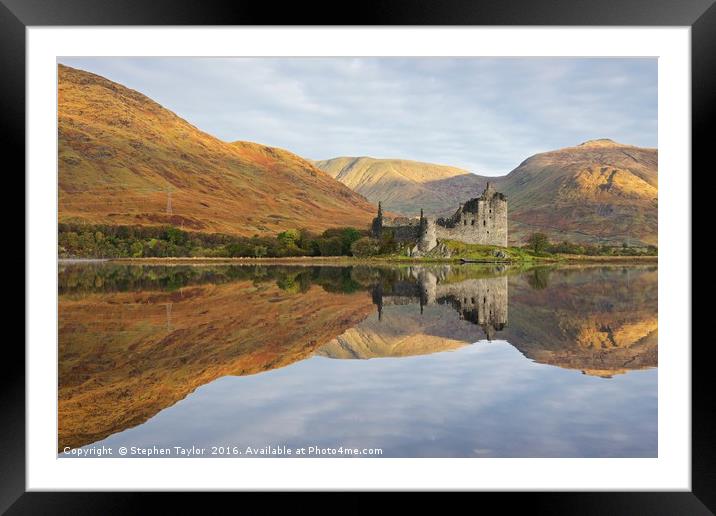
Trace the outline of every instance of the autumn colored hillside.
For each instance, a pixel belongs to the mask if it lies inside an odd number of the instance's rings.
[[[247,142],[224,142],[200,130],[142,94],[94,74],[59,64],[58,80],[59,221],[128,225],[174,225],[185,229],[236,235],[273,234],[286,229],[305,227],[315,231],[341,226],[368,227],[376,209],[366,199],[335,180],[308,161],[285,150]]]
[[[658,153],[656,149],[626,145],[606,139],[588,141],[576,146],[535,155],[527,159],[500,181],[500,187],[509,197],[510,229],[514,237],[521,237],[535,231],[545,231],[557,239],[592,241],[615,244],[658,244]]]
[[[373,202],[381,201],[384,209],[408,216],[415,216],[422,209],[429,215],[445,215],[452,214],[460,203],[481,193],[488,178],[484,178],[457,167],[399,159],[378,159],[367,157],[340,157],[332,159],[314,162],[317,166],[339,181]]]
[[[608,139],[586,141],[579,145],[542,153],[529,157],[507,175],[495,177],[482,176],[452,167],[404,160],[364,158],[337,158],[315,162],[318,167],[375,203],[382,201],[385,208],[412,217],[423,209],[430,215],[448,215],[454,213],[459,204],[479,195],[489,180],[497,190],[508,195],[509,242],[520,245],[531,232],[545,232],[555,241],[563,240],[614,245],[657,245],[658,236],[658,150],[622,144]]]

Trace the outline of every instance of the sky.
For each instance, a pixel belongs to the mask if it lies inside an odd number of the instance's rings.
[[[535,153],[576,145],[590,139],[610,138],[618,142],[646,147],[657,147],[657,58],[242,58],[153,58],[149,57],[58,58],[58,62],[98,74],[143,93],[202,130],[226,141],[244,140],[284,148],[309,159],[321,160],[341,156],[364,156],[407,159],[456,166],[481,175],[504,175]]]

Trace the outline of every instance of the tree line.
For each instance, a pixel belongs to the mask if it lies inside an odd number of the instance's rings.
[[[607,245],[583,244],[565,241],[555,242],[551,242],[548,234],[540,232],[529,234],[526,240],[524,247],[537,255],[562,254],[584,255],[591,256],[655,256],[659,253],[657,247],[652,245],[644,246],[629,246],[627,242],[624,242],[620,245]]]
[[[171,226],[124,226],[59,223],[58,228],[58,253],[60,258],[131,258],[154,257],[279,257],[302,256],[352,256],[356,241],[367,238],[368,232],[350,227],[329,229],[319,234],[306,229],[284,231],[273,237],[255,235],[251,237],[244,237],[222,234],[190,232]]]

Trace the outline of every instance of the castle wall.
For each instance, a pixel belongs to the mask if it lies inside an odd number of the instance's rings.
[[[383,219],[379,225],[374,224],[373,234],[379,238],[381,234],[389,231],[393,234],[393,238],[398,242],[416,242],[420,235],[420,224],[418,219],[411,219],[402,217],[394,219],[387,218]]]
[[[440,218],[436,220],[423,217],[422,209],[420,218],[397,217],[384,219],[379,202],[378,216],[373,220],[372,231],[374,237],[379,238],[389,230],[392,234],[396,242],[415,244],[419,253],[426,253],[436,247],[439,240],[449,239],[471,244],[489,245],[506,247],[508,242],[507,201],[505,195],[495,192],[488,184],[481,197],[471,199],[459,208],[454,215],[446,219]]]
[[[384,230],[388,230],[393,231],[394,239],[399,242],[415,242],[419,237],[419,226],[408,225],[410,226],[384,226]]]
[[[496,196],[489,200],[480,199],[475,201],[476,211],[459,210],[445,225],[436,224],[436,239],[450,239],[472,244],[491,245],[506,247],[508,242],[507,215],[507,202]]]

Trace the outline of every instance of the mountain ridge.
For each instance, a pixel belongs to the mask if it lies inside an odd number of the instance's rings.
[[[59,221],[127,225],[175,225],[187,229],[238,235],[271,234],[291,228],[307,227],[317,231],[340,226],[368,227],[376,208],[363,197],[335,180],[308,161],[289,151],[251,142],[225,142],[201,130],[143,94],[97,75],[59,64],[58,69],[58,133]]]
[[[173,225],[184,229],[244,236],[276,234],[287,229],[309,228],[315,232],[338,226],[369,227],[379,201],[387,212],[415,217],[422,209],[430,216],[450,216],[460,203],[480,194],[488,181],[509,197],[510,243],[521,244],[530,232],[546,231],[552,239],[604,244],[653,245],[657,244],[658,180],[658,150],[619,143],[607,138],[592,139],[570,147],[534,154],[504,176],[485,177],[457,167],[403,159],[386,159],[358,156],[311,161],[287,150],[246,141],[225,142],[205,132],[139,92],[97,75],[59,64],[58,69],[58,221],[116,225]]]
[[[411,217],[423,208],[428,215],[443,216],[454,212],[458,204],[478,195],[488,181],[509,197],[510,242],[516,244],[522,243],[528,234],[535,231],[548,232],[553,239],[592,243],[652,245],[657,243],[658,179],[658,150],[620,143],[607,138],[586,140],[577,145],[536,154],[525,159],[513,170],[502,176],[482,176],[454,167],[407,160],[368,158],[336,158],[313,162],[320,168],[374,202],[382,201],[385,208]],[[409,178],[401,183],[394,174],[384,178],[397,162],[402,166],[401,176]],[[440,171],[429,181],[423,179],[427,170]],[[344,165],[352,159],[350,168]]]
[[[384,159],[361,156],[359,157],[341,157],[313,162],[318,167],[340,182],[374,202],[382,201],[386,209],[404,215],[414,215],[422,208],[427,214],[444,215],[446,205],[457,205],[460,201],[460,194],[466,187],[465,182],[469,183],[469,190],[477,195],[488,179],[457,167],[405,159],[390,158]],[[449,183],[438,191],[430,186],[438,181]]]

